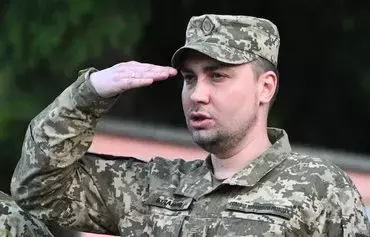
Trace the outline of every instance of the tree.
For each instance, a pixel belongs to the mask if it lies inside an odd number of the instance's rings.
[[[2,163],[1,168],[9,179],[1,179],[0,189],[8,191],[11,172],[20,154],[22,142],[26,128],[30,120],[57,95],[75,79],[79,69],[93,65],[97,67],[104,67],[122,61],[127,60],[133,55],[135,44],[142,34],[143,27],[149,20],[150,4],[148,0],[124,1],[114,0],[109,1],[89,0],[78,1],[72,0],[59,1],[55,0],[50,1],[40,0],[36,1],[14,0],[6,4],[1,16],[0,49],[0,109],[0,145],[2,149]]]

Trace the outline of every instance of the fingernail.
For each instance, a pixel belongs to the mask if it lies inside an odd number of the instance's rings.
[[[173,68],[170,68],[169,71],[170,74],[177,74],[177,70]]]

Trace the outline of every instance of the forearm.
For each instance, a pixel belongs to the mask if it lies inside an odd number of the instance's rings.
[[[93,184],[89,176],[77,161],[84,156],[92,141],[94,129],[99,118],[105,114],[114,103],[114,99],[103,99],[96,94],[88,79],[89,74],[82,73],[76,82],[69,87],[44,110],[32,120],[27,130],[23,146],[21,157],[13,175],[11,190],[18,203],[40,217],[55,220],[62,217],[57,214],[69,210],[72,217],[78,212],[86,212],[86,192],[88,192],[99,200],[99,192]],[[66,222],[73,221],[78,225],[78,220],[68,220],[66,215]]]
[[[76,82],[69,87],[51,104],[32,120],[29,127],[30,134],[26,137],[24,145],[26,149],[21,157],[33,154],[26,154],[36,146],[45,154],[37,154],[45,157],[41,161],[48,164],[50,168],[58,168],[67,167],[83,156],[91,144],[95,127],[99,118],[105,114],[114,103],[115,99],[103,99],[96,93],[88,78],[93,69],[91,69],[80,75]],[[28,144],[27,141],[34,141]]]

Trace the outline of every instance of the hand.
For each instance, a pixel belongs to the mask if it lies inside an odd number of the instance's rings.
[[[112,97],[130,89],[142,87],[150,85],[155,81],[164,80],[174,76],[177,74],[177,70],[171,67],[157,66],[157,65],[141,63],[133,61],[129,61],[131,62],[126,62],[117,64],[111,67],[91,74],[90,79],[93,86],[97,92],[101,97],[107,98]]]

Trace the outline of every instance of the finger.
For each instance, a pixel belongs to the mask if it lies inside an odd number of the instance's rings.
[[[152,84],[154,80],[151,78],[143,78],[141,79],[137,79],[122,81],[123,82],[121,86],[122,90],[127,90],[141,87],[148,86]]]
[[[177,74],[177,70],[174,68],[166,66],[161,66],[150,64],[141,63],[139,64],[134,64],[128,68],[127,69],[132,71],[141,72],[154,72],[158,73],[167,72],[172,76],[176,75]]]
[[[155,72],[149,71],[145,72],[125,71],[126,72],[122,72],[118,73],[117,81],[118,80],[130,80],[145,79],[150,78],[154,80],[160,80],[167,79],[170,75],[167,71],[161,72]]]
[[[143,73],[143,77],[148,78],[154,78],[152,79],[156,81],[159,80],[163,80],[168,78],[169,77],[169,73],[165,71],[161,72],[156,72],[148,71],[150,72],[145,72]]]
[[[146,77],[152,77],[159,80],[169,78],[167,77],[172,77],[176,75],[178,73],[176,69],[171,67],[161,67],[155,66],[157,67],[153,67],[149,72],[142,74]]]
[[[143,76],[143,73],[138,71],[128,70],[126,70],[122,72],[118,72],[118,78],[121,79],[139,79],[146,78],[150,78],[152,77],[147,77]]]
[[[113,68],[117,68],[131,66],[136,66],[141,64],[143,64],[136,61],[125,61],[127,62],[122,62],[114,65]]]
[[[156,72],[168,72],[169,74],[169,76],[175,76],[177,74],[177,70],[175,68],[166,66],[153,66],[151,69],[151,71]]]
[[[117,64],[113,67],[116,72],[121,72],[132,71],[138,74],[140,71],[141,73],[148,72],[155,72],[159,74],[163,72],[168,72],[170,77],[174,76],[178,73],[176,69],[172,67],[166,66],[162,66],[151,64],[145,63],[141,63],[134,61],[130,61],[123,63]],[[146,74],[149,78],[152,75],[156,76],[156,74]],[[136,77],[140,79],[140,76]]]
[[[117,64],[113,66],[114,70],[120,72],[128,70],[135,71],[148,71],[153,69],[156,70],[162,70],[159,68],[164,68],[153,64],[141,63],[134,61],[129,61],[131,62],[126,62]]]
[[[168,71],[167,67],[161,66],[153,65],[150,67],[147,68],[151,70],[149,71],[157,72],[161,72]]]
[[[169,71],[169,76],[171,77],[177,75],[178,72],[177,69],[176,69],[172,67],[167,67],[168,73]]]

